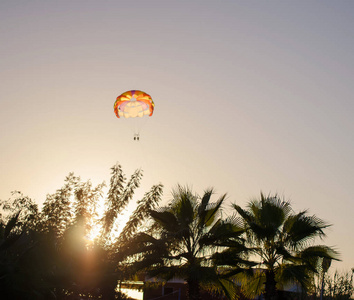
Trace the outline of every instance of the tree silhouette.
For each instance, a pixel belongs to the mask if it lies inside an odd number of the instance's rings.
[[[106,197],[103,192],[104,183],[93,187],[90,181],[81,182],[80,178],[71,173],[66,178],[63,186],[53,194],[48,194],[40,212],[31,199],[18,192],[15,196],[15,200],[0,202],[4,212],[0,220],[0,294],[10,299],[76,299],[117,299],[128,299],[124,295],[116,291],[117,283],[130,275],[120,264],[119,258],[116,254],[121,244],[113,241],[118,238],[111,233],[119,219],[120,214],[132,199],[135,191],[139,187],[142,176],[142,170],[136,170],[127,183],[120,164],[116,164],[112,169],[109,190]],[[161,198],[162,192],[162,185],[158,184],[145,194],[144,198],[139,200],[137,210],[124,230],[124,236],[130,236],[143,221],[145,214],[141,211],[145,208],[154,208]],[[96,226],[101,227],[101,235],[95,240],[89,240],[89,232]],[[99,217],[96,207],[99,201],[104,201],[104,196],[106,205],[103,217]]]
[[[247,238],[247,244],[255,258],[258,267],[248,274],[244,280],[244,285],[248,292],[248,297],[263,292],[266,300],[275,299],[278,297],[277,290],[277,286],[281,287],[281,284],[292,282],[297,282],[306,291],[311,285],[313,276],[318,270],[319,260],[323,258],[332,259],[337,259],[337,255],[336,251],[329,247],[324,245],[313,245],[315,238],[321,238],[325,236],[324,230],[329,226],[327,223],[315,216],[309,216],[305,210],[298,213],[294,213],[289,202],[280,199],[277,195],[265,197],[262,193],[260,199],[251,200],[248,204],[247,209],[243,209],[235,203],[234,207],[239,215],[239,221],[242,222]]]
[[[153,223],[143,232],[137,233],[125,246],[123,255],[133,256],[131,268],[137,270],[145,270],[151,276],[165,280],[169,280],[175,277],[186,280],[188,287],[188,298],[194,300],[200,299],[200,288],[213,284],[231,295],[230,289],[233,285],[221,274],[211,258],[218,246],[211,241],[220,240],[214,235],[221,232],[224,224],[221,219],[221,207],[226,195],[222,195],[216,202],[210,202],[214,190],[208,189],[201,198],[193,193],[191,189],[178,186],[172,193],[173,198],[167,207],[162,207],[149,211]]]
[[[48,194],[41,209],[28,197],[19,192],[14,192],[11,199],[0,203],[0,295],[8,299],[106,299],[126,299],[124,295],[117,291],[117,284],[142,271],[151,276],[166,280],[176,277],[187,280],[189,300],[199,300],[203,289],[222,291],[230,300],[236,297],[237,283],[243,282],[242,288],[246,296],[251,297],[263,292],[266,300],[280,298],[277,289],[286,282],[298,282],[305,290],[311,285],[315,273],[326,269],[326,262],[338,258],[336,251],[326,245],[315,245],[314,240],[325,236],[324,230],[330,225],[317,217],[308,215],[306,210],[295,214],[288,202],[276,196],[263,196],[249,202],[246,210],[234,204],[236,214],[223,219],[221,213],[226,194],[212,202],[213,189],[207,189],[201,197],[195,194],[190,188],[178,186],[172,191],[172,199],[167,206],[159,207],[163,189],[162,183],[152,186],[137,203],[136,208],[118,236],[113,233],[122,213],[133,198],[143,176],[142,170],[135,170],[128,181],[120,165],[116,164],[111,169],[111,176],[107,194],[104,193],[105,183],[93,187],[91,181],[81,182],[80,178],[71,173],[65,178],[64,185],[52,194]],[[335,295],[338,299],[348,299],[353,288]],[[105,209],[102,216],[98,215],[97,206],[99,202],[105,203]],[[96,239],[90,238],[90,232],[100,227],[100,232]],[[344,285],[352,287],[352,277],[347,277]],[[332,291],[341,282],[336,276]]]

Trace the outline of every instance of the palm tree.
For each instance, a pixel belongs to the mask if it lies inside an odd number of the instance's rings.
[[[205,190],[203,197],[199,197],[192,192],[190,188],[178,186],[172,193],[173,199],[167,207],[149,211],[153,221],[151,227],[145,232],[137,234],[124,248],[126,254],[136,254],[135,260],[132,266],[138,270],[147,270],[148,275],[165,280],[169,280],[173,278],[181,278],[187,282],[189,299],[196,300],[200,298],[200,291],[203,286],[214,283],[230,297],[230,282],[219,271],[212,258],[217,248],[217,241],[221,242],[215,235],[228,226],[221,218],[221,207],[227,195],[223,195],[215,202],[211,202],[211,197],[214,189]],[[232,232],[235,237],[241,233]]]
[[[323,298],[325,275],[330,267],[331,263],[331,259],[325,258],[323,258],[321,264],[321,270],[320,279],[321,283],[320,296],[320,300],[324,299]]]
[[[260,199],[252,200],[248,203],[247,209],[243,209],[239,206],[235,204],[233,206],[240,216],[247,238],[247,244],[252,253],[256,263],[258,264],[258,269],[249,273],[246,281],[246,287],[254,293],[249,292],[249,296],[263,292],[266,300],[277,298],[277,288],[286,283],[299,283],[304,290],[310,287],[312,275],[317,272],[317,268],[320,259],[337,259],[337,252],[328,246],[314,244],[314,238],[322,238],[325,236],[324,229],[331,226],[314,215],[311,216],[307,215],[307,211],[302,211],[298,213],[294,213],[289,202],[280,199],[277,195],[273,196],[264,196],[262,193]]]

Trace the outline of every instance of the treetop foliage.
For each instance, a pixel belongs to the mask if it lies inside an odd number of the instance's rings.
[[[0,295],[8,299],[108,299],[127,298],[118,289],[124,282],[142,273],[164,281],[174,278],[184,279],[188,286],[188,297],[192,300],[199,300],[204,290],[234,299],[241,296],[251,298],[263,294],[265,300],[280,299],[280,293],[286,284],[296,284],[304,294],[312,292],[318,293],[318,282],[322,282],[327,291],[321,294],[327,299],[348,300],[353,291],[353,276],[336,274],[332,279],[326,275],[331,261],[339,259],[336,249],[316,242],[325,238],[325,231],[331,225],[314,215],[309,215],[307,210],[294,212],[289,202],[275,195],[263,195],[250,201],[245,208],[234,204],[232,214],[224,218],[222,213],[226,194],[216,197],[213,187],[207,189],[199,196],[189,187],[178,185],[173,189],[171,201],[160,207],[164,186],[160,183],[152,186],[140,199],[134,199],[135,191],[140,187],[143,171],[137,168],[129,178],[124,174],[121,166],[118,162],[111,169],[111,176],[108,186],[104,181],[94,187],[90,180],[84,182],[72,172],[65,178],[63,186],[47,196],[41,208],[30,198],[17,191],[13,192],[11,198],[0,203]],[[118,235],[115,232],[122,214],[133,199],[136,201],[136,208]],[[103,212],[99,211],[100,204],[104,208]]]
[[[128,278],[129,274],[119,264],[116,254],[121,246],[117,241],[129,239],[147,220],[146,210],[153,209],[161,199],[163,190],[162,184],[153,185],[150,191],[146,192],[142,199],[137,199],[137,207],[119,237],[113,233],[121,214],[133,198],[135,191],[139,186],[143,175],[141,170],[136,170],[128,180],[122,170],[121,164],[117,164],[112,167],[111,177],[108,192],[104,193],[105,182],[93,187],[90,180],[82,182],[80,178],[71,173],[64,179],[64,185],[52,194],[48,194],[41,209],[28,197],[19,192],[13,192],[11,199],[0,202],[2,211],[0,218],[0,294],[8,299],[75,299],[79,296],[83,299],[109,299],[124,298],[123,294],[116,291],[117,283],[124,278]],[[104,211],[101,217],[98,211],[98,205],[104,203]]]

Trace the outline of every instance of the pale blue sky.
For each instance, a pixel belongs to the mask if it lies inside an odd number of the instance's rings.
[[[335,265],[339,270],[354,267],[353,213],[354,209],[352,190],[354,179],[354,124],[352,116],[354,109],[354,1],[207,1],[0,1],[0,167],[0,199],[9,198],[11,190],[19,190],[42,204],[47,193],[51,193],[61,186],[66,175],[71,171],[96,183],[109,179],[111,167],[118,161],[129,176],[135,168],[143,167],[145,173],[141,194],[155,183],[162,182],[165,186],[165,202],[169,199],[170,189],[178,183],[191,185],[199,193],[213,185],[219,194],[228,192],[228,203],[236,202],[241,205],[261,193],[278,193],[291,201],[296,211],[306,209],[333,224],[325,242],[341,250],[343,262]],[[140,89],[150,94],[156,103],[155,114],[146,122],[139,144],[133,141],[129,124],[116,118],[113,112],[113,104],[117,96],[129,89]]]

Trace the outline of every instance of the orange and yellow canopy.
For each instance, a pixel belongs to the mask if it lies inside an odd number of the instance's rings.
[[[151,97],[146,93],[142,91],[136,90],[132,90],[124,93],[118,96],[114,104],[114,112],[118,118],[124,117],[125,118],[131,118],[147,116],[152,116],[154,109],[154,103]]]

